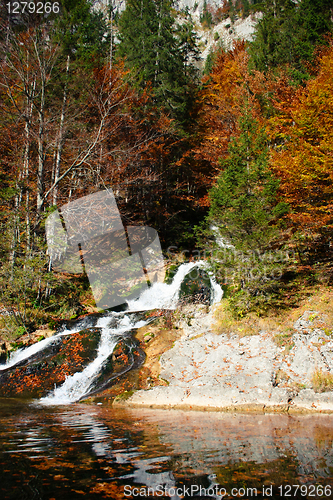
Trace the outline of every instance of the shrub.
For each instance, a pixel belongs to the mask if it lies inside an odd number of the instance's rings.
[[[313,374],[311,379],[312,385],[313,390],[318,393],[332,391],[333,389],[333,374],[327,371],[328,372],[324,372],[321,370],[317,369]]]

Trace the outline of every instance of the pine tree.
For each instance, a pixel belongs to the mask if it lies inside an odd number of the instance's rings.
[[[117,50],[118,56],[125,59],[126,66],[130,68],[137,84],[144,88],[149,84],[153,89],[155,105],[159,108],[164,107],[179,124],[184,124],[188,118],[190,104],[193,92],[193,83],[195,76],[195,71],[190,59],[198,56],[198,51],[192,23],[189,21],[177,26],[172,8],[173,4],[171,0],[129,0],[119,22],[119,35],[120,43]]]
[[[257,121],[246,111],[244,116],[239,120],[240,135],[237,140],[232,140],[229,147],[229,156],[221,162],[222,170],[216,184],[210,192],[211,205],[209,215],[209,219],[218,227],[221,234],[227,241],[238,249],[246,250],[259,250],[269,243],[274,234],[274,229],[272,224],[285,209],[285,205],[277,203],[276,197],[279,181],[273,176],[268,167],[268,156],[267,139],[264,131],[260,129]]]
[[[325,35],[332,31],[333,25],[331,18],[331,0],[302,0],[298,3],[291,0],[266,0],[264,6],[264,15],[257,25],[254,40],[250,47],[250,51],[254,65],[258,69],[265,72],[283,66],[288,66],[291,79],[298,83],[308,78],[307,62],[312,60],[316,45],[325,43]]]

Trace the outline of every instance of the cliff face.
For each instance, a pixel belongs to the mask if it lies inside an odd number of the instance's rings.
[[[179,14],[179,22],[182,22],[183,17],[182,15],[186,10],[190,15],[194,24],[195,31],[198,37],[198,44],[202,57],[202,63],[206,60],[207,56],[211,50],[219,44],[227,49],[231,48],[234,41],[239,39],[251,41],[257,23],[261,16],[260,12],[242,19],[237,19],[233,21],[228,18],[217,24],[213,25],[209,28],[201,26],[200,18],[204,8],[205,0],[180,0],[175,4]],[[125,0],[112,0],[112,3],[114,11],[122,12],[125,8],[126,4]],[[95,4],[95,8],[101,10],[106,13],[108,6],[111,0],[100,0]],[[206,5],[214,11],[221,7],[221,0],[207,0]]]
[[[205,60],[211,50],[218,46],[219,44],[226,49],[231,49],[235,40],[243,40],[250,41],[252,40],[256,25],[262,14],[258,14],[255,16],[249,16],[243,19],[239,19],[232,23],[230,17],[209,29],[203,29],[200,23],[196,23],[197,34],[199,41],[199,46],[201,49],[201,57]]]

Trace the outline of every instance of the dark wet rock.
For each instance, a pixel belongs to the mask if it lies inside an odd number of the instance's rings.
[[[85,395],[85,398],[99,393],[120,381],[125,374],[131,370],[141,366],[145,359],[145,354],[139,346],[139,342],[131,336],[126,336],[120,338],[112,353],[108,358],[103,367],[100,373],[94,382],[94,385],[91,391]]]
[[[110,311],[118,312],[122,312],[127,310],[128,309],[128,305],[127,302],[124,302],[124,303],[113,307],[113,308],[110,309]]]
[[[191,270],[184,278],[180,288],[179,297],[183,302],[193,303],[197,303],[210,304],[211,300],[211,285],[209,277],[205,270],[195,266]]]
[[[55,336],[51,343],[44,349],[31,357],[0,373],[0,396],[8,396],[41,397],[45,395],[56,386],[62,384],[67,377],[83,369],[90,362],[96,357],[96,351],[100,337],[100,329],[85,330],[78,333],[62,336]]]
[[[94,328],[98,320],[102,315],[101,313],[93,313],[95,314],[90,314],[81,318],[65,321],[60,325],[59,330],[60,331],[67,329],[69,330],[75,327],[76,331],[83,330],[90,328]]]
[[[8,353],[7,351],[7,347],[5,342],[2,342],[0,346],[0,363],[5,363],[7,358]]]

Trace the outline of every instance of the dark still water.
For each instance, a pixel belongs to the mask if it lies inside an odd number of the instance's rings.
[[[333,416],[327,415],[294,416],[270,414],[251,415],[140,409],[124,410],[78,404],[69,406],[40,408],[18,401],[2,399],[0,411],[0,457],[1,464],[0,499],[42,499],[71,500],[75,499],[178,498],[209,494],[213,498],[332,498],[331,489],[333,482]]]

